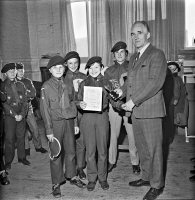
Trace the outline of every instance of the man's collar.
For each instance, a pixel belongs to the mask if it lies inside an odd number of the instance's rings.
[[[150,42],[148,42],[142,49],[137,52],[141,52],[140,53],[139,57],[141,57],[141,56],[150,44]]]

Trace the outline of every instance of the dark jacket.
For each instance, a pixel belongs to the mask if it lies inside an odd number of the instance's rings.
[[[22,116],[24,119],[27,113],[28,107],[26,92],[26,89],[23,83],[16,80],[12,81],[9,81],[11,80],[7,78],[1,85],[1,99],[3,103],[4,114],[7,115],[14,117],[17,115],[22,115]],[[13,92],[11,84],[15,84],[16,89],[18,96],[18,100],[16,97]],[[5,100],[5,96],[6,94],[6,98]]]
[[[71,91],[71,85],[69,84],[70,85],[65,84],[64,79],[64,77],[60,80],[54,77],[52,77],[44,83],[41,90],[40,109],[42,117],[43,118],[46,130],[46,134],[53,134],[52,121],[54,121],[66,119],[70,119],[75,118],[77,114],[77,110],[75,104],[73,100],[74,94],[73,87]]]
[[[19,81],[23,83],[25,85],[26,89],[28,104],[29,108],[28,106],[28,111],[33,112],[33,108],[31,103],[31,99],[32,101],[36,96],[36,90],[34,86],[32,81],[30,79],[23,77],[20,81],[17,77],[17,81]]]
[[[104,76],[100,74],[97,78],[94,78],[89,75],[80,85],[78,93],[77,100],[78,100],[76,104],[77,104],[78,108],[79,106],[80,101],[83,101],[84,87],[84,86],[101,87],[103,88],[102,101],[102,111],[106,111],[108,110],[108,106],[109,98],[108,94],[104,87],[106,84],[106,86],[110,83],[103,77]],[[84,110],[83,112],[90,112],[86,110],[86,111]]]

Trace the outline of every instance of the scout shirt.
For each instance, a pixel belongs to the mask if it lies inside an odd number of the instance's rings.
[[[42,117],[44,121],[45,126],[47,135],[53,134],[53,130],[52,125],[54,121],[55,121],[66,119],[74,119],[77,115],[77,110],[75,104],[73,100],[74,93],[69,88],[68,90],[69,85],[65,84],[64,79],[65,78],[58,79],[52,76],[50,79],[45,82],[44,83],[41,90],[40,109]]]
[[[116,60],[112,66],[111,66],[106,70],[104,75],[106,79],[107,79],[111,82],[112,86],[112,90],[120,88],[124,85],[125,79],[127,78],[127,74],[128,70],[129,61],[125,60],[122,64],[119,64]],[[113,104],[112,105],[114,110],[120,114],[120,115],[125,116],[123,115],[129,116],[129,112],[125,112],[124,110],[121,110],[121,106],[124,102],[124,98],[123,101],[118,101],[117,103]]]
[[[111,83],[113,88],[112,89],[112,90],[120,88],[122,85],[123,87],[125,77],[127,77],[128,66],[129,62],[127,60],[125,61],[121,64],[119,64],[116,60],[115,63],[106,70],[104,74],[105,78],[109,80]]]
[[[81,82],[78,93],[77,99],[78,101],[76,103],[79,108],[81,107],[79,105],[81,100],[82,102],[83,100],[84,86],[101,87],[103,88],[102,101],[102,112],[107,111],[108,109],[109,100],[113,104],[117,102],[112,101],[112,100],[109,96],[107,91],[106,91],[104,87],[107,86],[105,87],[111,88],[111,83],[101,74],[94,78],[90,75],[82,82]],[[85,112],[89,112],[91,111],[83,110],[84,114]],[[96,112],[95,110],[94,112]]]
[[[74,72],[72,72],[72,71],[68,69],[68,70],[65,76],[65,83],[69,84],[70,85],[69,90],[71,91],[73,87],[74,89],[74,95],[73,100],[76,101],[77,99],[78,92],[79,86],[82,81],[86,79],[87,76],[78,70],[77,70]],[[82,117],[82,112],[83,114],[82,110],[79,110],[78,114],[75,120],[74,119],[75,126],[78,125],[79,125],[81,117]]]
[[[25,85],[27,93],[28,107],[28,112],[33,113],[33,108],[31,103],[31,99],[32,101],[36,96],[36,90],[34,86],[32,81],[30,79],[23,77],[21,80],[17,78],[16,77],[17,81],[20,81]]]
[[[73,86],[69,88],[74,88],[74,98],[75,100],[78,92],[78,90],[79,86],[82,81],[86,79],[87,76],[78,70],[77,70],[74,72],[73,72],[70,70],[68,70],[65,76],[65,83],[68,83],[72,85]]]
[[[4,114],[7,115],[11,116],[15,118],[16,115],[22,115],[22,116],[24,119],[27,113],[28,107],[26,92],[26,89],[24,84],[23,83],[16,80],[12,81],[9,79],[7,77],[1,85],[1,93],[6,95],[6,100],[3,101],[3,104]],[[12,87],[12,83],[13,84],[15,85],[17,94],[14,94]],[[1,96],[2,98],[2,95]]]

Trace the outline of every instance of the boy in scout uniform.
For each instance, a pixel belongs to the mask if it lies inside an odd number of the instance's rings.
[[[52,75],[51,78],[44,83],[41,90],[40,111],[45,125],[47,138],[51,143],[54,139],[55,136],[58,140],[65,152],[65,176],[67,180],[70,180],[70,184],[76,185],[80,188],[84,188],[86,185],[76,176],[75,149],[75,135],[73,134],[78,134],[79,130],[74,121],[74,120],[77,115],[77,110],[75,104],[73,100],[73,90],[69,89],[70,86],[65,83],[63,76],[65,70],[64,63],[64,59],[60,56],[53,56],[49,61],[47,66],[49,70]],[[61,197],[60,184],[65,181],[63,169],[63,152],[61,152],[58,157],[50,161],[50,166],[52,182],[52,192],[54,197]]]
[[[48,151],[42,147],[41,138],[36,120],[34,115],[33,108],[31,102],[32,99],[36,97],[36,90],[34,86],[32,81],[24,76],[24,65],[21,63],[16,63],[17,75],[17,80],[22,82],[25,86],[27,90],[28,109],[27,116],[26,120],[32,135],[32,139],[35,147],[36,152],[46,153]],[[30,148],[28,136],[28,132],[26,130],[25,139],[25,144],[26,148],[25,149],[26,155],[30,155]]]
[[[109,159],[108,172],[110,172],[116,165],[116,161],[117,157],[118,147],[117,143],[121,128],[122,119],[123,119],[125,128],[127,133],[129,145],[129,149],[131,164],[132,162],[133,173],[138,174],[140,173],[139,158],[136,146],[135,145],[134,135],[132,127],[131,118],[129,118],[130,114],[130,112],[119,111],[119,110],[115,108],[110,104],[109,109],[109,117],[111,132],[110,140],[109,153]],[[127,76],[128,67],[129,63],[127,60],[128,50],[126,50],[127,46],[125,42],[121,41],[119,41],[112,47],[111,52],[113,53],[115,60],[114,64],[107,69],[104,74],[105,78],[109,80],[112,84],[114,89],[120,88],[124,83],[124,81]]]
[[[65,82],[66,82],[72,85],[72,88],[74,88],[74,93],[75,95],[74,100],[76,100],[76,97],[78,93],[79,84],[85,79],[86,79],[86,75],[82,73],[79,71],[80,63],[80,57],[78,53],[74,51],[70,51],[72,52],[67,53],[65,57],[65,62],[68,68],[68,69],[65,76]],[[81,180],[85,180],[86,179],[86,175],[84,171],[82,170],[84,169],[86,164],[85,161],[85,148],[83,138],[83,133],[82,135],[80,131],[76,139],[76,155],[77,171],[78,175]],[[82,115],[82,111],[79,111],[78,114],[77,118],[78,122],[78,126],[80,124],[80,120]]]
[[[80,126],[81,134],[85,135],[84,136],[84,140],[86,147],[87,171],[88,183],[87,187],[88,191],[94,191],[97,179],[99,180],[100,185],[103,190],[109,190],[109,185],[107,181],[107,165],[108,157],[107,153],[108,150],[107,145],[109,133],[108,105],[109,100],[107,91],[103,87],[108,85],[106,81],[101,73],[101,70],[103,66],[101,57],[96,56],[89,59],[86,65],[86,69],[89,69],[89,75],[80,85],[78,95],[78,100],[77,104],[78,108],[83,109],[83,115],[81,119]],[[87,103],[83,101],[84,90],[84,86],[101,87],[103,91],[102,94],[102,111],[95,111],[85,110]],[[96,148],[98,157],[96,164]]]
[[[4,117],[5,137],[5,163],[6,169],[10,169],[11,168],[11,164],[14,158],[15,152],[15,137],[16,139],[17,150],[18,158],[18,162],[19,162],[25,165],[30,165],[30,162],[26,159],[25,150],[25,136],[26,122],[25,118],[27,113],[28,106],[27,102],[26,91],[24,84],[16,80],[16,64],[14,63],[8,63],[2,68],[1,72],[5,74],[6,78],[2,84],[1,87],[1,92],[5,94],[6,95],[6,99],[3,103],[3,107],[5,118]]]

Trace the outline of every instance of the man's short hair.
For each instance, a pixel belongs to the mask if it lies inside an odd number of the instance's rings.
[[[144,26],[145,28],[146,26],[147,31],[150,32],[150,29],[148,23],[145,21],[137,21],[135,22],[134,22],[133,26],[137,24],[143,24]]]

